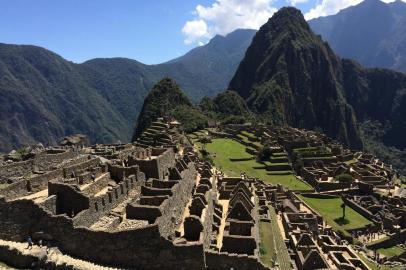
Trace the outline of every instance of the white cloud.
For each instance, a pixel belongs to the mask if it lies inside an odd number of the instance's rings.
[[[306,3],[310,0],[289,0],[287,1],[290,5],[295,6],[298,4]]]
[[[322,16],[326,16],[335,14],[339,12],[341,10],[350,6],[356,5],[364,1],[362,0],[318,0],[316,6],[314,7],[308,12],[305,15],[306,20],[308,20]],[[382,0],[382,1],[387,3],[392,2],[394,2],[394,0]],[[296,0],[290,0],[293,1],[298,1]],[[402,1],[406,2],[406,0]]]
[[[182,30],[182,31],[186,38],[185,39],[185,43],[188,44],[194,43],[199,41],[202,37],[206,37],[208,34],[208,28],[206,23],[204,20],[198,19],[199,20],[188,21],[184,26]]]
[[[267,21],[272,16],[276,9],[272,7],[273,0],[217,0],[210,6],[206,6],[198,5],[195,10],[195,17],[192,21],[187,21],[183,27],[182,31],[185,36],[185,43],[187,44],[203,42],[217,34],[224,35],[229,33],[238,28],[246,28],[257,29]]]

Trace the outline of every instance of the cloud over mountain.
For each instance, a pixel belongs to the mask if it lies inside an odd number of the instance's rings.
[[[324,0],[320,1],[317,1],[317,4],[309,11],[305,14],[306,21],[307,20],[308,20],[324,16],[332,15],[337,13],[341,10],[350,6],[354,6],[364,1],[362,0]],[[386,3],[393,2],[395,1],[393,0],[381,0],[381,1]],[[364,0],[367,1],[379,1],[377,0]],[[406,0],[401,0],[405,2],[406,2]]]
[[[276,10],[273,6],[274,0],[217,0],[210,6],[206,6],[200,5],[196,6],[194,13],[196,18],[186,22],[182,30],[185,37],[185,43],[188,44],[203,42],[216,35],[216,34],[225,35],[238,28],[258,29],[262,25],[271,17]]]

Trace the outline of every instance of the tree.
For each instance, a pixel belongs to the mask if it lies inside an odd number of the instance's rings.
[[[354,180],[353,176],[343,173],[345,174],[341,174],[335,177],[335,181],[337,181],[342,184],[343,184],[342,187],[342,191],[344,191],[344,184],[350,184],[351,187],[351,185],[354,181]]]
[[[270,158],[272,154],[272,152],[269,146],[269,145],[266,144],[260,149],[257,155],[257,161],[263,162],[264,161],[268,161]]]
[[[345,218],[346,211],[345,213],[346,208],[346,204],[343,202],[341,205],[341,207],[343,211],[342,220],[346,219]]]
[[[203,137],[198,140],[201,144],[202,142],[203,150],[207,149],[206,148],[206,144],[211,143],[212,141],[212,139],[210,137],[206,136]]]

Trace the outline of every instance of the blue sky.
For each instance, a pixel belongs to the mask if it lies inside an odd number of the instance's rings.
[[[313,8],[313,16],[326,15],[335,12],[343,7],[353,4],[362,0],[57,0],[0,0],[0,43],[29,44],[44,47],[57,53],[67,59],[78,63],[97,57],[126,57],[150,64],[160,63],[182,55],[192,48],[205,43],[215,34],[225,34],[237,28],[256,28],[277,9],[290,4],[294,4],[306,14]],[[344,5],[330,4],[340,2]]]

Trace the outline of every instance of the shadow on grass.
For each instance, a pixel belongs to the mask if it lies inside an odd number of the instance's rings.
[[[335,222],[340,225],[340,226],[349,224],[350,222],[348,219],[342,217],[334,219]]]

